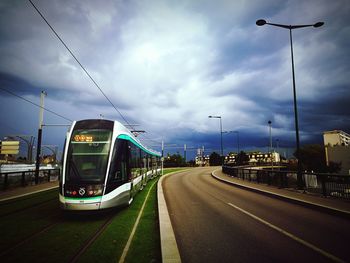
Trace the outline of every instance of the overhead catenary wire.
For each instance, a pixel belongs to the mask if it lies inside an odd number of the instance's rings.
[[[48,21],[40,11],[34,4],[32,1],[33,0],[28,0],[37,12],[49,27],[55,35],[60,41],[68,51],[74,59],[79,65],[86,74],[107,100],[111,105],[119,114],[124,121],[134,130],[133,126],[129,124],[129,123],[119,110],[117,108],[103,91],[102,89],[93,78],[82,64],[77,58],[71,50],[63,40],[58,34]]]
[[[66,117],[51,110],[41,106],[40,105],[33,102],[25,98],[10,91],[2,87],[0,87],[0,89],[8,93],[25,101],[33,105],[43,109],[46,111],[51,113],[68,121],[72,122],[74,121]]]

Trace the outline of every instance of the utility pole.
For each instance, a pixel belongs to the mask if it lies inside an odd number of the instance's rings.
[[[44,97],[48,94],[44,91],[41,92],[40,101],[39,122],[38,135],[37,146],[36,161],[35,180],[35,182],[36,186],[39,182],[39,178],[40,160],[41,147],[42,135],[43,118],[44,104]]]
[[[185,143],[184,146],[184,156],[185,166],[186,164],[186,153],[187,147]]]
[[[163,172],[161,172],[163,176],[164,162],[164,142],[162,139],[162,145],[161,160],[161,171]]]

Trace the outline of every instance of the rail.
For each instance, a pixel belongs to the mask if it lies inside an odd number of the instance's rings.
[[[11,187],[21,186],[24,187],[31,184],[35,184],[35,170],[28,170],[26,171],[18,171],[4,172],[0,173],[0,189],[6,190],[7,189]],[[57,181],[60,173],[60,169],[55,168],[57,169],[43,169],[39,171],[39,183],[44,182]]]
[[[296,171],[286,171],[277,169],[264,169],[256,167],[238,167],[222,166],[222,172],[231,176],[257,183],[261,183],[275,186],[281,188],[297,188],[297,175]],[[350,176],[346,175],[329,174],[319,173],[312,173],[304,172],[302,175],[304,188],[303,190],[313,193],[317,193],[326,197],[329,196],[350,199]]]

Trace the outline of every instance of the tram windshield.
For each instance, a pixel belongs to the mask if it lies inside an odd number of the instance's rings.
[[[66,168],[66,182],[95,183],[104,183],[111,143],[112,131],[108,130],[94,129],[88,130],[74,130],[70,141],[68,152]]]

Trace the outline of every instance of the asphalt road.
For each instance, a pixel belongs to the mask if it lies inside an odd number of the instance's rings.
[[[163,180],[163,189],[181,256],[182,262],[350,262],[350,220],[323,213],[315,210],[238,188],[218,181],[211,176],[212,167],[206,168],[197,168],[171,175]]]

